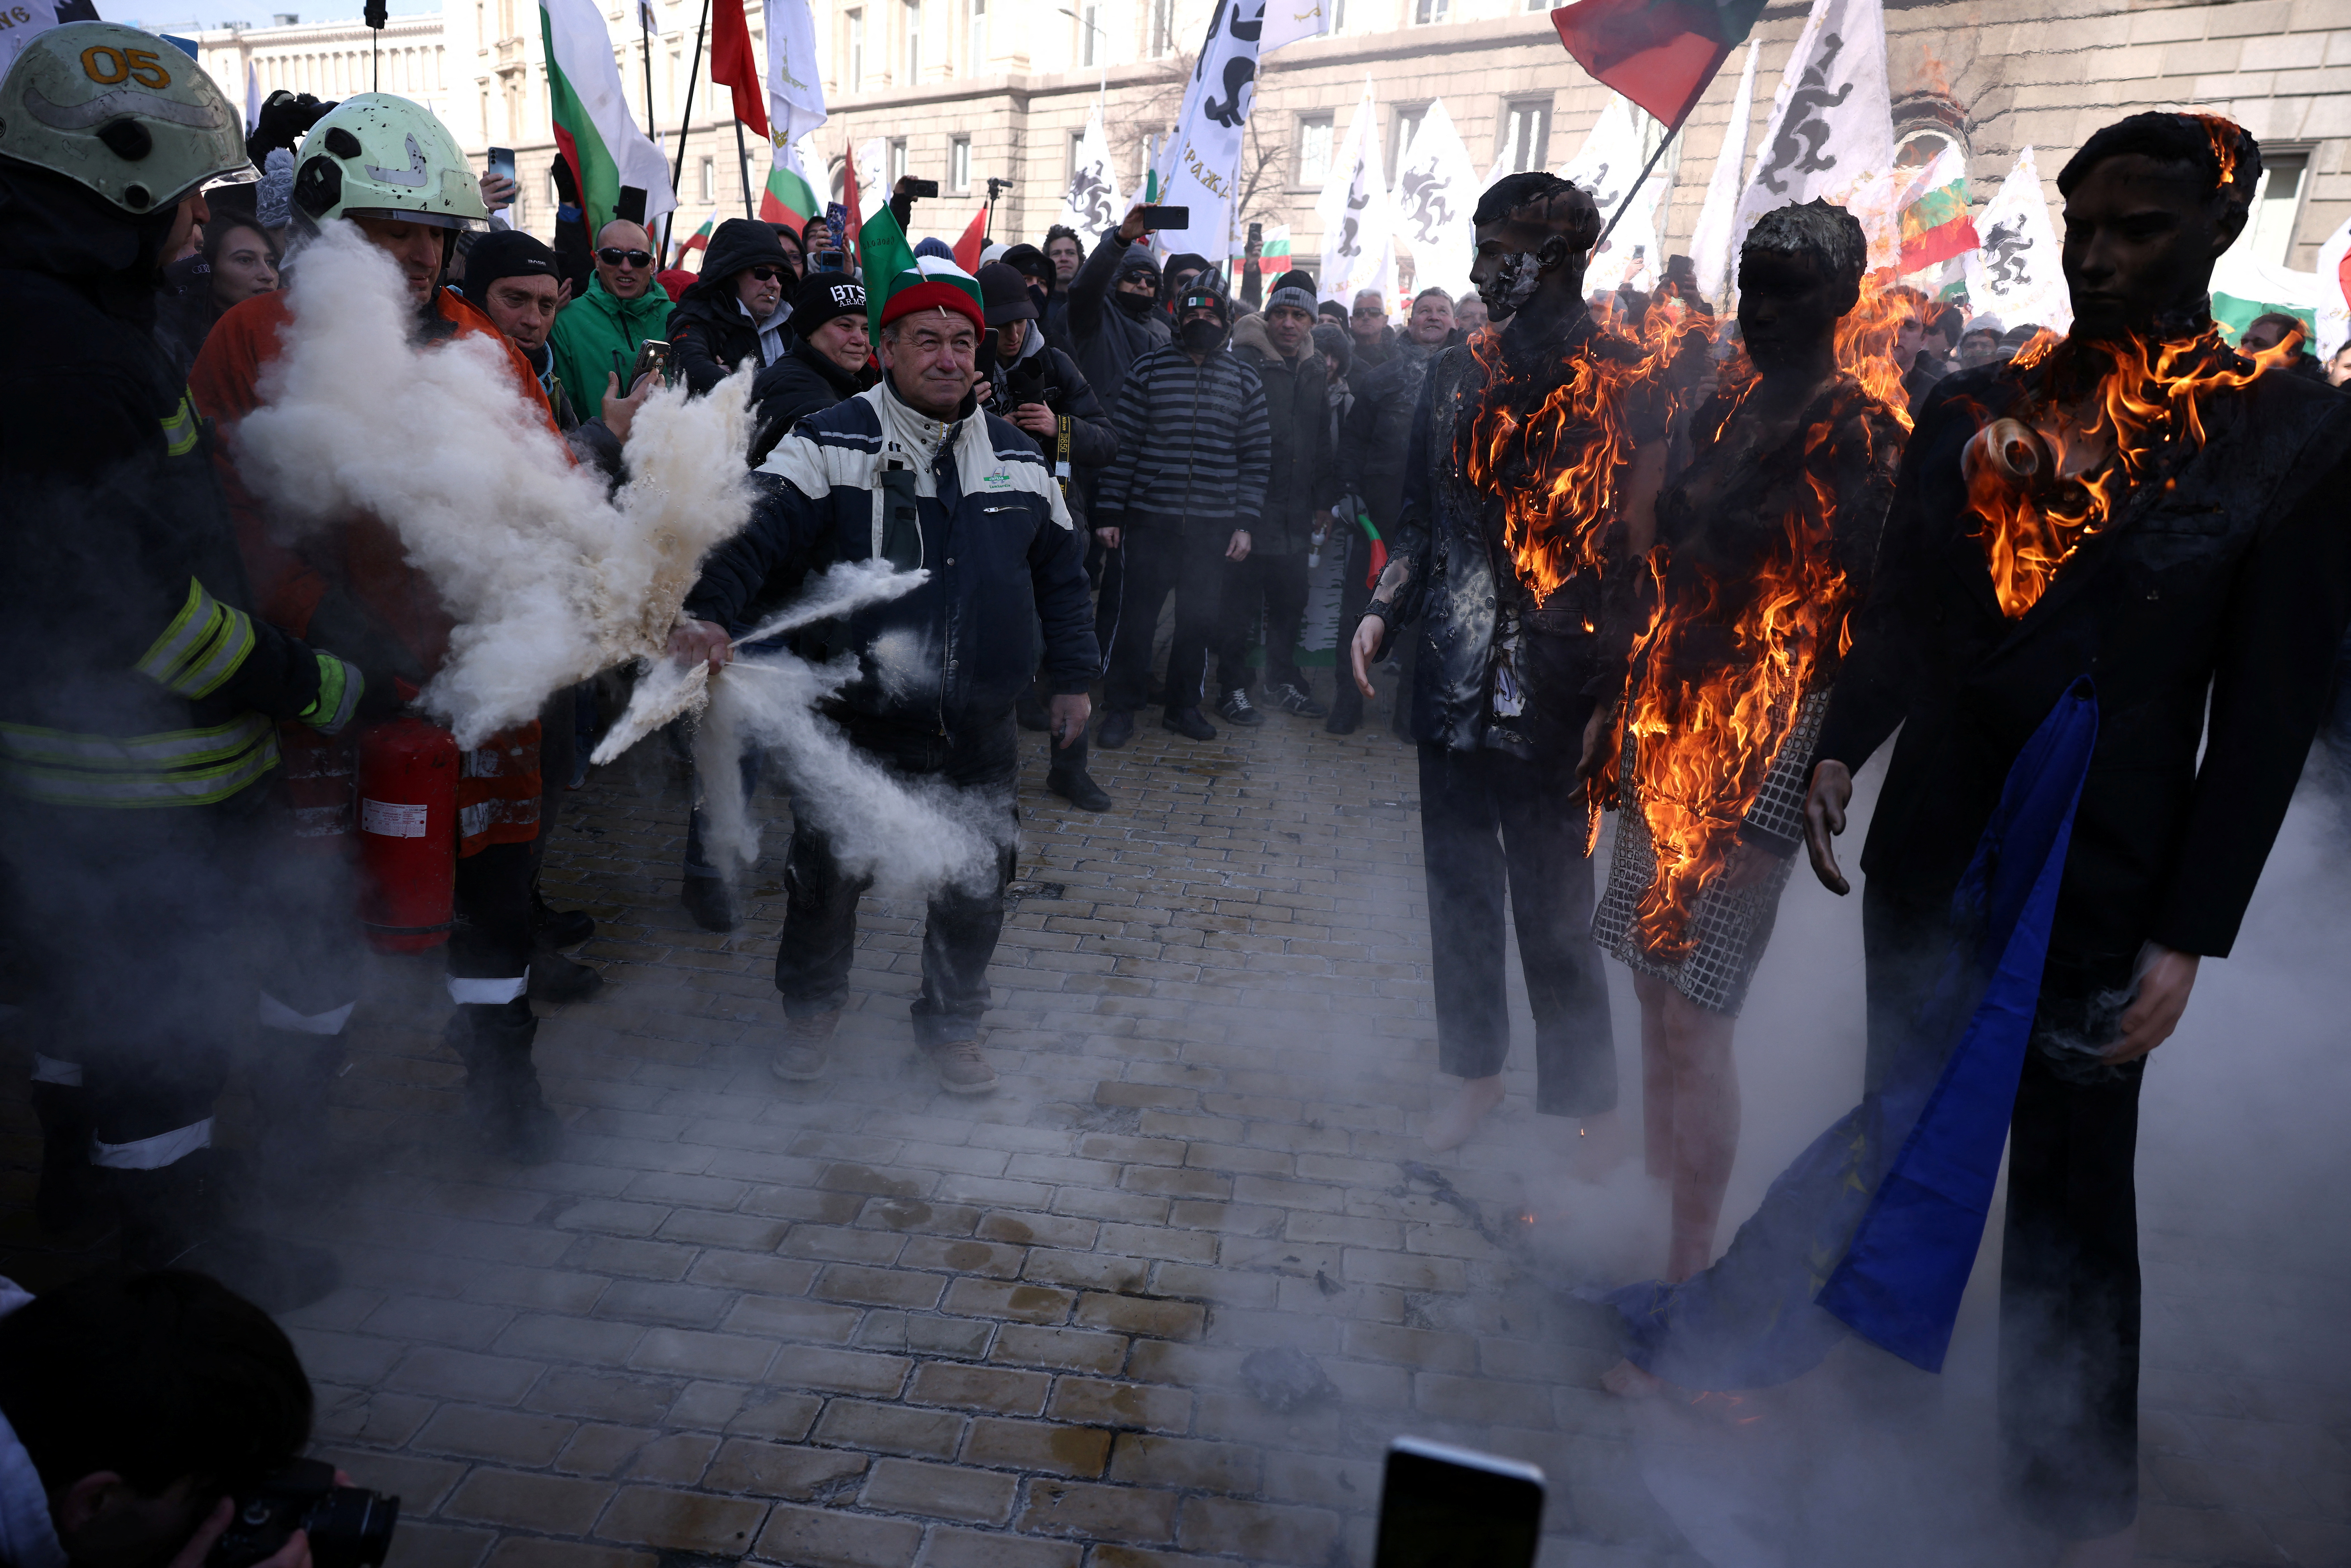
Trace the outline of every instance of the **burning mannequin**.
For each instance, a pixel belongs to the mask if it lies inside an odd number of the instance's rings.
[[[1584,771],[1614,776],[1621,812],[1614,868],[1593,926],[1598,943],[1633,968],[1643,1013],[1644,1129],[1649,1174],[1672,1181],[1674,1218],[1666,1280],[1677,1282],[1708,1264],[1738,1142],[1740,1106],[1731,1032],[1802,839],[1802,783],[1828,697],[1845,615],[1864,592],[1907,430],[1890,410],[1837,366],[1837,324],[1857,301],[1867,247],[1860,225],[1841,208],[1818,201],[1764,214],[1745,239],[1740,262],[1740,326],[1756,374],[1719,392],[1696,412],[1688,460],[1659,497],[1648,573],[1621,573],[1609,593],[1608,643],[1630,657],[1626,689],[1593,716]]]
[[[1823,883],[1847,891],[1831,840],[1844,827],[1854,770],[1901,727],[1864,858],[1871,1076],[1882,1081],[1949,944],[1949,901],[2022,742],[2077,678],[2094,677],[2100,728],[2075,814],[2011,1124],[2002,1274],[2001,1418],[2010,1494],[2026,1518],[2070,1542],[2068,1563],[2128,1562],[2136,1513],[2138,1284],[2133,1174],[2137,1094],[2147,1055],[2168,1038],[2186,1007],[2200,957],[2228,953],[2325,707],[2330,656],[2351,613],[2351,541],[2339,512],[2351,475],[2351,410],[2311,382],[2232,353],[2216,334],[2205,296],[2214,262],[2242,228],[2260,170],[2259,146],[2235,124],[2204,116],[2148,112],[2101,129],[2058,176],[2067,220],[2063,262],[2076,316],[2071,336],[1945,379],[1926,396],[1886,528],[1880,568],[1824,723],[1806,806],[1808,850]]]
[[[1458,1145],[1502,1096],[1500,1072],[1510,1043],[1502,965],[1504,891],[1510,894],[1536,1027],[1539,1113],[1582,1119],[1577,1165],[1593,1175],[1622,1155],[1614,1052],[1602,965],[1583,935],[1591,915],[1592,876],[1574,768],[1597,664],[1601,561],[1628,517],[1643,540],[1663,465],[1662,414],[1633,376],[1640,350],[1598,331],[1581,298],[1584,259],[1601,227],[1591,194],[1551,175],[1508,175],[1486,192],[1474,215],[1479,250],[1471,276],[1499,329],[1432,360],[1413,420],[1395,551],[1356,631],[1350,655],[1358,689],[1372,695],[1369,667],[1395,625],[1426,619],[1411,703],[1420,771],[1441,1068],[1468,1081],[1426,1132],[1433,1148]]]

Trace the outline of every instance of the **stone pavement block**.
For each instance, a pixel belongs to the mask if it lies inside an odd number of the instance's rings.
[[[811,1293],[821,1299],[860,1304],[926,1310],[936,1305],[948,1281],[935,1274],[833,1263],[822,1269]]]
[[[942,1528],[932,1531],[916,1568],[1078,1568],[1083,1549],[1077,1543],[1036,1540],[1004,1534]]]
[[[752,1554],[760,1561],[789,1564],[793,1568],[909,1568],[922,1542],[923,1527],[912,1521],[779,1503],[773,1506]]]
[[[386,1559],[386,1568],[473,1568],[483,1561],[497,1536],[491,1531],[402,1519]]]
[[[758,1378],[778,1354],[774,1342],[763,1338],[658,1327],[647,1331],[626,1364],[634,1370],[655,1373],[682,1373],[693,1375],[748,1380]]]
[[[404,1392],[476,1400],[485,1404],[513,1404],[523,1398],[546,1369],[542,1364],[511,1357],[493,1356],[428,1346],[411,1351],[385,1381],[385,1385]]]
[[[366,1315],[358,1326],[364,1333],[390,1338],[425,1341],[474,1350],[487,1349],[513,1314],[501,1308],[426,1297],[401,1295],[387,1298]]]
[[[568,1420],[479,1406],[443,1405],[413,1440],[413,1447],[421,1452],[447,1454],[497,1461],[527,1468],[540,1467],[552,1462],[576,1430],[576,1423]]]
[[[1088,1293],[1079,1301],[1075,1321],[1082,1326],[1151,1337],[1188,1340],[1199,1338],[1206,1322],[1206,1309],[1195,1303],[1123,1295]]]
[[[950,1406],[1003,1415],[1036,1416],[1042,1409],[1051,1380],[1041,1373],[929,1362],[918,1367],[904,1396],[914,1404]]]
[[[1110,1479],[1143,1484],[1250,1495],[1258,1493],[1261,1462],[1260,1450],[1251,1447],[1123,1431],[1117,1434],[1109,1472]]]
[[[1044,1285],[959,1278],[948,1285],[940,1306],[946,1312],[965,1315],[1008,1319],[1035,1324],[1058,1324],[1066,1320],[1078,1297],[1072,1291]]]
[[[1074,1330],[1008,1323],[998,1335],[989,1358],[995,1362],[1055,1370],[1102,1374],[1116,1372],[1124,1361],[1130,1341],[1121,1336]]]
[[[901,1268],[951,1270],[956,1273],[1001,1280],[1019,1279],[1028,1252],[1020,1246],[983,1241],[916,1236],[907,1239],[897,1260]]]
[[[885,1453],[954,1458],[961,1439],[966,1418],[958,1413],[838,1398],[829,1403],[814,1431],[814,1442]]]
[[[1238,1554],[1258,1562],[1321,1565],[1327,1562],[1339,1538],[1338,1517],[1326,1511],[1197,1495],[1186,1500],[1179,1524],[1178,1542],[1189,1551]]]
[[[396,1448],[408,1443],[438,1406],[435,1400],[427,1397],[367,1391],[313,1382],[316,1408],[314,1437]]]
[[[586,1475],[609,1475],[616,1473],[628,1459],[657,1435],[649,1429],[590,1423],[580,1425],[555,1461],[555,1467],[563,1472]]]
[[[612,1364],[624,1360],[647,1332],[641,1323],[608,1322],[579,1318],[530,1313],[517,1317],[500,1337],[496,1348],[506,1354],[540,1358],[554,1362]]]
[[[584,1534],[608,1500],[610,1490],[598,1481],[519,1471],[484,1469],[472,1471],[439,1511],[443,1517],[570,1535]]]
[[[728,1333],[768,1336],[787,1341],[837,1344],[849,1343],[863,1315],[860,1308],[766,1295],[747,1295],[737,1301],[722,1322]]]
[[[644,1445],[626,1464],[623,1473],[627,1479],[691,1486],[700,1481],[718,1446],[719,1439],[703,1433],[675,1432],[660,1437]]]
[[[736,1557],[745,1552],[759,1531],[768,1505],[758,1501],[652,1486],[627,1486],[612,1497],[593,1531],[601,1539],[675,1551]]]
[[[968,1464],[1030,1470],[1089,1479],[1101,1475],[1110,1448],[1111,1434],[1097,1427],[1057,1425],[988,1417],[974,1418],[960,1457]]]
[[[769,1381],[788,1385],[881,1396],[894,1396],[903,1385],[913,1364],[907,1358],[853,1351],[787,1344],[778,1350],[769,1372]]]
[[[660,1559],[652,1552],[593,1546],[576,1541],[510,1536],[501,1539],[488,1558],[488,1568],[656,1568]]]
[[[748,1398],[725,1426],[726,1432],[783,1441],[798,1441],[806,1437],[817,1419],[824,1402],[815,1396],[793,1393],[770,1397],[763,1395]]]
[[[867,1507],[984,1524],[1000,1524],[1010,1515],[1019,1479],[1010,1474],[900,1458],[882,1458],[873,1463],[861,1499]]]
[[[683,1385],[675,1380],[635,1377],[556,1369],[540,1381],[524,1403],[526,1409],[637,1425],[658,1422],[664,1416]]]
[[[1146,1282],[1150,1267],[1144,1260],[1090,1252],[1068,1252],[1036,1247],[1027,1253],[1025,1275],[1029,1280],[1064,1286],[1116,1291],[1140,1290]],[[1115,1227],[1123,1231],[1137,1228]]]
[[[1027,1483],[1025,1506],[1016,1527],[1025,1532],[1072,1537],[1083,1541],[1165,1542],[1174,1540],[1176,1493],[1138,1488],[1038,1479]]]
[[[1063,1376],[1057,1381],[1048,1413],[1057,1420],[1174,1432],[1185,1431],[1188,1424],[1193,1397],[1188,1391],[1165,1386]]]
[[[732,1437],[721,1445],[701,1481],[707,1490],[729,1495],[774,1497],[806,1501],[862,1474],[869,1464],[865,1455],[836,1448],[822,1448]]]

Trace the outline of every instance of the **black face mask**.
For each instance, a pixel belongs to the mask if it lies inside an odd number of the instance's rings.
[[[1041,321],[1048,307],[1050,296],[1047,288],[1032,282],[1028,286],[1027,292],[1039,315],[1038,319]]]
[[[1182,325],[1179,335],[1182,345],[1186,351],[1194,353],[1206,353],[1213,350],[1224,341],[1227,330],[1221,323],[1193,319]]]
[[[1130,293],[1121,290],[1114,292],[1113,298],[1118,307],[1132,319],[1139,320],[1146,318],[1156,305],[1156,300],[1148,295]]]

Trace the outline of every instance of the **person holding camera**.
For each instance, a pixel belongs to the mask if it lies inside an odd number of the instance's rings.
[[[381,1561],[396,1522],[399,1500],[354,1487],[329,1465],[299,1458],[310,1437],[314,1394],[288,1337],[261,1309],[204,1273],[169,1269],[129,1276],[99,1274],[35,1297],[0,1279],[0,1563],[8,1568],[309,1568],[315,1542],[324,1561]]]
[[[1119,443],[1102,405],[1070,356],[1046,342],[1035,298],[1026,278],[1012,267],[999,261],[983,266],[977,273],[987,326],[995,340],[989,393],[989,406],[1035,441],[1053,472],[1070,514],[1081,536],[1088,528],[1083,497],[1095,474],[1116,456]],[[1089,777],[1087,739],[1082,730],[1069,746],[1050,749],[1047,788],[1082,810],[1100,811],[1110,809],[1112,799]],[[1033,688],[1019,707],[1023,728],[1049,730],[1050,719]]]

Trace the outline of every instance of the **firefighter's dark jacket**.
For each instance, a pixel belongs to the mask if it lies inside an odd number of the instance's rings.
[[[858,716],[949,736],[1001,721],[1039,669],[1035,638],[1041,620],[1044,670],[1056,693],[1083,693],[1100,669],[1081,532],[1073,526],[1050,470],[1028,434],[967,403],[953,422],[934,421],[903,402],[886,379],[873,389],[799,420],[753,476],[764,493],[744,531],[712,553],[684,606],[688,615],[745,632],[760,607],[789,600],[807,575],[841,562],[883,559],[902,569],[925,568],[929,580],[902,597],[849,614],[802,641],[801,652],[820,658],[855,653],[862,674],[841,693],[840,705]]]
[[[1872,894],[1940,908],[1966,867],[2019,749],[2072,682],[2086,674],[2096,688],[2099,735],[2074,821],[2052,937],[2053,956],[2126,959],[2148,940],[2193,955],[2228,954],[2323,714],[2335,650],[2351,611],[2351,533],[2343,510],[2351,487],[2351,399],[2301,377],[2273,371],[2202,404],[2208,439],[2190,455],[2175,448],[2127,497],[2116,525],[2087,538],[2020,620],[2003,617],[1967,504],[1961,452],[1976,431],[2016,406],[2031,372],[1993,365],[1946,377],[1928,393],[1907,448],[1884,535],[1878,568],[1815,755],[1856,768],[1901,726],[1863,856]]]
[[[15,796],[75,807],[193,807],[230,799],[264,779],[277,762],[276,720],[298,719],[338,728],[360,696],[358,673],[254,617],[233,524],[213,468],[210,434],[155,340],[155,262],[171,214],[135,221],[57,175],[0,165],[0,286],[10,301],[11,329],[0,338],[0,786]]]

